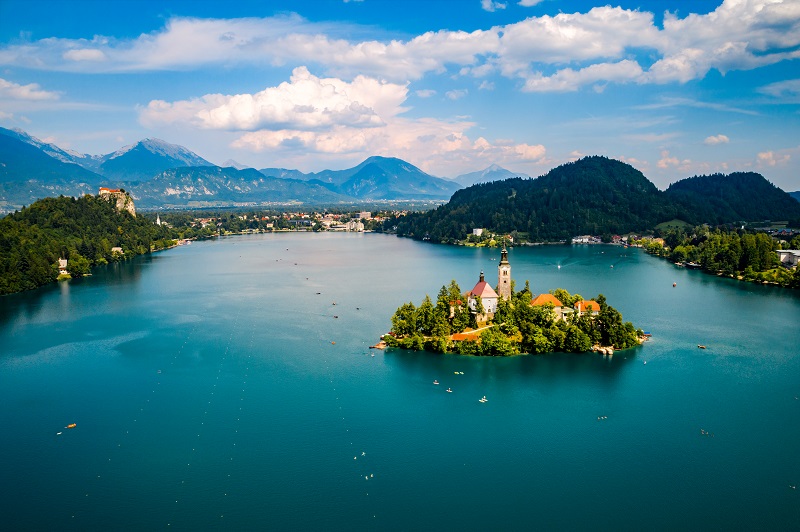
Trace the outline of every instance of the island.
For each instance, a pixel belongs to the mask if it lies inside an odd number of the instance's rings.
[[[597,351],[610,356],[617,349],[627,349],[641,344],[646,337],[644,331],[635,328],[631,322],[623,322],[621,313],[609,305],[602,293],[590,301],[577,294],[573,295],[561,288],[534,296],[527,280],[523,290],[515,291],[507,249],[503,246],[498,267],[497,287],[492,289],[481,270],[478,282],[470,291],[463,293],[455,280],[441,287],[435,302],[427,294],[418,307],[412,302],[401,305],[391,318],[392,330],[381,338],[388,347],[483,356],[503,356],[557,352],[583,353]]]

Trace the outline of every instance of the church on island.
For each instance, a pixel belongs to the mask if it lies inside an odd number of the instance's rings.
[[[467,295],[468,306],[473,313],[477,313],[478,301],[480,301],[484,311],[477,317],[481,321],[485,321],[493,316],[497,309],[498,299],[502,298],[507,301],[511,298],[511,268],[508,259],[508,252],[504,245],[501,254],[501,260],[498,266],[498,275],[497,292],[485,281],[483,270],[481,271],[478,283],[475,286]]]
[[[498,273],[497,290],[493,289],[485,280],[484,271],[480,272],[479,280],[472,290],[466,294],[468,305],[471,312],[475,314],[477,322],[485,322],[492,319],[497,309],[498,301],[501,297],[505,302],[511,299],[511,266],[508,260],[508,251],[504,245],[501,252],[501,259],[498,265]],[[566,306],[551,293],[543,293],[532,299],[531,306],[537,306],[552,305],[557,320],[566,320],[568,316],[574,313],[580,316],[587,313],[593,316],[597,315],[600,309],[599,304],[593,300],[576,302],[573,308]],[[484,312],[478,312],[478,304],[479,300]]]
[[[536,296],[531,293],[528,282],[523,290],[513,293],[510,262],[507,249],[503,246],[497,272],[497,284],[493,287],[487,281],[484,271],[480,272],[478,281],[471,290],[464,292],[455,280],[441,287],[435,305],[428,295],[418,308],[411,302],[401,305],[392,316],[392,330],[382,337],[382,346],[446,353],[486,356],[506,356],[523,353],[535,354],[560,351],[575,353],[597,351],[611,355],[614,349],[624,349],[640,344],[645,336],[643,331],[635,329],[632,323],[622,321],[622,314],[606,303],[605,296],[599,295],[596,300],[585,300],[578,294],[573,295],[561,288]],[[592,319],[602,314],[604,319]]]

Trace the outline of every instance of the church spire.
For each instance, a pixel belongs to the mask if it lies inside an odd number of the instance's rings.
[[[504,243],[501,253],[501,260],[498,266],[498,287],[497,291],[499,296],[505,300],[509,300],[511,296],[511,278],[510,274],[511,270],[510,264],[508,261],[508,253]]]

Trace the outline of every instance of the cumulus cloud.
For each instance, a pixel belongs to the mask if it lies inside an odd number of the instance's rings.
[[[311,74],[306,67],[297,67],[293,72],[290,81],[254,94],[225,95],[213,94],[190,100],[171,103],[159,100],[151,101],[140,113],[140,119],[143,124],[152,126],[161,123],[184,122],[207,129],[218,129],[240,131],[250,131],[262,129],[300,129],[312,131],[339,125],[357,128],[383,126],[381,114],[394,115],[401,111],[399,106],[407,97],[407,86],[359,76],[351,83],[334,78],[319,78]]]
[[[335,23],[314,23],[294,14],[262,18],[215,19],[172,17],[161,30],[124,40],[99,35],[91,39],[70,39],[55,37],[0,46],[0,64],[34,69],[100,73],[115,72],[192,69],[217,65],[232,66],[302,64],[320,65],[328,75],[352,78],[360,74],[401,83],[432,74],[459,72],[481,78],[495,72],[523,82],[523,91],[571,91],[588,85],[603,89],[605,82],[682,83],[705,76],[709,71],[748,70],[800,57],[800,8],[798,4],[771,0],[726,0],[711,13],[682,16],[666,12],[662,28],[655,25],[653,13],[610,6],[595,7],[589,11],[530,17],[518,22],[469,32],[456,30],[430,31],[403,41],[389,36],[358,39],[352,35],[375,35],[375,29]],[[796,85],[766,86],[766,94],[796,91]],[[498,9],[506,3],[482,0],[482,7]],[[537,0],[521,0],[520,6],[535,5]]]
[[[729,143],[729,137],[720,133],[719,135],[709,136],[704,140],[704,144],[711,146],[721,144],[725,144]]]
[[[544,0],[519,0],[518,5],[525,7],[531,7],[536,5],[542,2]]]
[[[46,100],[55,100],[59,99],[59,93],[50,91],[43,90],[38,84],[34,83],[22,85],[0,78],[0,99],[37,101]]]
[[[437,92],[436,90],[428,89],[421,89],[423,90],[419,90],[415,91],[415,93],[418,97],[423,98],[428,98],[434,96]]]
[[[321,156],[328,158],[379,155],[407,158],[429,171],[442,175],[451,172],[454,168],[470,170],[486,162],[507,163],[541,161],[547,152],[543,145],[500,141],[491,142],[481,137],[473,141],[466,133],[476,125],[467,119],[442,120],[424,117],[411,119],[404,116],[408,89],[406,84],[395,84],[360,75],[350,83],[337,78],[322,78],[315,76],[305,67],[297,67],[288,81],[254,94],[225,95],[209,94],[196,99],[171,102],[155,100],[139,109],[139,122],[148,127],[178,126],[234,132],[237,136],[231,146],[253,152],[269,152],[278,160],[291,160],[297,163],[298,158]]]
[[[493,12],[499,9],[500,10],[507,8],[507,4],[491,0],[481,0],[481,5],[482,9],[489,12]]]

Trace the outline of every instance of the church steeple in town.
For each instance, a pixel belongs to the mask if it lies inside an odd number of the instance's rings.
[[[504,243],[501,253],[501,260],[498,266],[498,288],[497,292],[499,296],[505,300],[509,300],[511,296],[511,274],[510,276],[511,269],[510,264],[508,261],[508,253]]]

